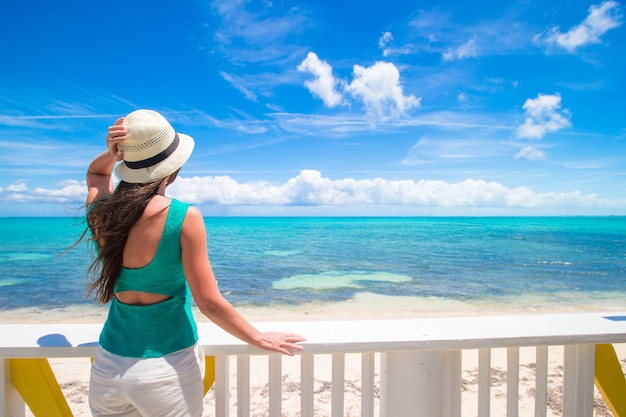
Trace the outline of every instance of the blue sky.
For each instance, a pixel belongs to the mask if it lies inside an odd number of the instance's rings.
[[[561,215],[626,214],[626,7],[622,1],[449,1],[445,2],[303,1],[76,1],[25,1],[0,5],[0,215],[75,215],[85,198],[84,172],[92,157],[103,150],[107,126],[117,118],[141,107],[162,112],[177,130],[195,137],[196,150],[168,194],[195,204],[207,215]]]

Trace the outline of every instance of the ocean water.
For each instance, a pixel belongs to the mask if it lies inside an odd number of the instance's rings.
[[[626,306],[626,217],[521,217],[327,218],[284,218],[274,217],[248,218],[212,217],[205,219],[210,259],[222,292],[236,306],[260,307],[305,305],[309,303],[339,303],[353,300],[363,294],[379,296],[390,303],[402,299],[404,303],[418,303],[425,300],[455,303],[470,303],[475,306],[498,305],[504,307],[513,302],[528,300],[528,305],[576,307],[595,303]],[[88,243],[82,243],[67,253],[63,253],[82,233],[85,224],[79,218],[0,218],[0,312],[33,307],[42,310],[94,305],[93,299],[86,297],[87,271],[91,258]]]

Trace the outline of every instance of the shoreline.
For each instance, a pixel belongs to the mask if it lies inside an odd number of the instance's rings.
[[[601,297],[599,293],[594,297],[587,293],[545,294],[534,296],[525,295],[503,299],[483,300],[460,300],[432,297],[387,296],[366,292],[356,293],[354,298],[339,302],[310,302],[299,305],[277,304],[262,306],[234,306],[248,320],[254,322],[291,321],[316,321],[387,319],[493,315],[600,312],[626,311],[626,301],[620,293]],[[25,307],[17,309],[0,311],[0,323],[49,323],[53,322],[72,323],[104,322],[108,311],[108,305],[85,304],[58,308]],[[197,322],[209,320],[201,314],[197,307],[193,306],[193,312]]]

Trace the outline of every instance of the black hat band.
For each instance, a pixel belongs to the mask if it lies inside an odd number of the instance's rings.
[[[174,138],[170,145],[164,150],[158,154],[150,158],[144,160],[131,162],[129,161],[125,161],[126,166],[131,169],[137,169],[146,168],[154,165],[164,160],[172,154],[177,149],[179,142],[179,137],[176,132]]]

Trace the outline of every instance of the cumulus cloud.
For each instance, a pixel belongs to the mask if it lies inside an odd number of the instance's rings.
[[[556,131],[571,126],[570,115],[568,109],[561,109],[561,98],[560,94],[549,95],[539,94],[535,99],[527,99],[523,106],[526,113],[526,118],[524,122],[517,130],[517,136],[520,138],[542,139],[547,133]]]
[[[332,68],[327,62],[320,60],[315,53],[309,52],[307,56],[298,67],[298,71],[311,73],[315,79],[305,81],[305,85],[313,95],[322,99],[327,107],[333,107],[342,103],[344,98],[343,93],[349,93],[354,99],[363,103],[368,114],[378,119],[385,120],[404,116],[407,111],[420,105],[421,99],[411,95],[405,95],[400,82],[400,73],[398,69],[393,63],[385,62],[377,62],[368,68],[358,65],[353,65],[353,79],[351,83],[347,84],[338,79],[333,75]]]
[[[366,179],[347,178],[334,180],[323,176],[318,170],[303,170],[298,175],[279,185],[266,182],[239,183],[229,176],[180,178],[171,186],[171,193],[181,199],[195,204],[228,205],[331,206],[356,205],[387,205],[429,207],[495,207],[512,208],[583,207],[597,207],[607,203],[593,194],[583,195],[577,191],[566,193],[537,193],[525,187],[509,188],[496,182],[470,179],[457,183],[450,183],[438,180],[387,180],[382,178]]]
[[[327,62],[320,60],[315,53],[309,52],[307,56],[297,68],[298,71],[311,73],[315,79],[305,81],[305,85],[313,95],[317,96],[322,99],[327,107],[334,107],[341,103],[342,99],[342,94],[337,91],[337,87],[340,83],[333,75],[332,68]]]
[[[594,207],[605,208],[626,207],[626,202],[603,200],[593,194],[583,195],[579,192],[537,193],[526,187],[508,188],[500,183],[471,179],[455,183],[438,180],[387,180],[382,178],[366,179],[329,179],[316,170],[303,170],[296,176],[281,184],[274,184],[263,181],[241,183],[228,176],[180,177],[168,188],[168,194],[179,199],[198,205],[231,206],[325,206],[378,206],[504,208],[583,208]],[[0,203],[56,203],[76,205],[85,202],[86,188],[84,181],[69,180],[52,189],[35,188],[31,190],[23,183],[15,184],[0,190]]]
[[[570,52],[574,52],[577,48],[592,44],[597,44],[601,43],[601,36],[610,30],[618,27],[622,24],[621,20],[622,16],[620,10],[620,6],[618,2],[610,0],[597,5],[590,6],[588,15],[582,23],[573,27],[566,32],[562,33],[556,26],[549,29],[544,33],[535,37],[535,41],[542,41],[549,45],[556,45],[565,49]]]
[[[9,185],[4,190],[0,189],[0,203],[52,203],[69,204],[73,205],[78,204],[84,204],[87,194],[87,190],[85,181],[68,180],[59,183],[56,188],[49,189],[40,187],[30,189],[25,182],[20,182]]]
[[[354,80],[347,86],[347,90],[351,93],[353,97],[362,100],[366,107],[368,114],[384,119],[402,116],[409,110],[420,105],[421,98],[417,98],[413,95],[405,96],[400,81],[400,72],[394,64],[386,62],[377,62],[369,67],[363,67],[359,65],[354,65],[353,70]]]
[[[474,38],[472,38],[455,49],[449,50],[442,55],[444,61],[460,60],[462,59],[476,57],[477,55],[476,42]]]
[[[525,158],[532,161],[545,160],[546,156],[544,151],[531,147],[524,147],[515,155],[515,159]]]

